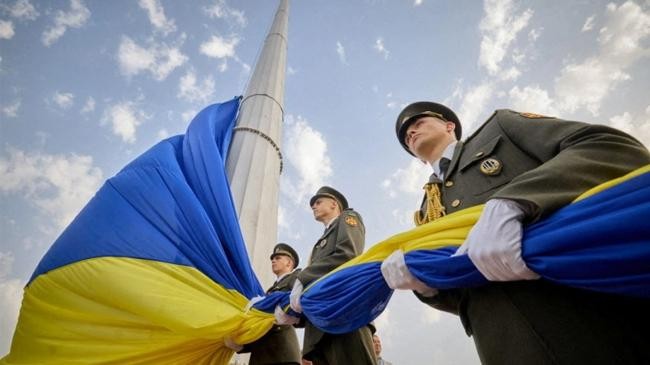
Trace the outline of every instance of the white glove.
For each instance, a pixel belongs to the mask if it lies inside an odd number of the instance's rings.
[[[238,344],[233,341],[231,337],[226,337],[225,336],[224,341],[225,346],[236,352],[241,351],[243,348],[243,346]]]
[[[292,316],[284,312],[280,306],[276,306],[275,311],[274,309],[275,322],[280,325],[291,325],[299,323],[299,318],[295,317]]]
[[[382,262],[381,269],[382,274],[389,287],[392,289],[402,289],[413,290],[426,297],[432,297],[438,293],[437,289],[428,287],[427,285],[411,274],[406,265],[403,250],[397,249]]]
[[[290,305],[293,310],[297,313],[302,313],[302,307],[300,303],[300,299],[303,289],[303,284],[299,281],[301,280],[296,280],[290,294]]]
[[[525,214],[519,205],[515,201],[504,199],[492,199],[487,202],[482,213],[477,222],[469,233],[465,241],[459,248],[454,255],[460,255],[466,253],[480,272],[490,281],[510,281],[538,279],[540,276],[529,269],[523,260],[521,254],[521,247],[523,232],[522,220]]]

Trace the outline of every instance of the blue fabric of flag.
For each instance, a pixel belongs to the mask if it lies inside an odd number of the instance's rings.
[[[126,166],[115,176],[108,180],[56,241],[38,265],[30,281],[42,274],[68,264],[95,257],[126,257],[152,260],[195,267],[216,282],[229,289],[235,289],[249,298],[264,293],[248,259],[232,198],[224,166],[240,101],[238,97],[224,103],[208,106],[193,119],[185,135],[175,136],[160,142]]]
[[[650,298],[650,225],[646,222],[650,214],[650,172],[646,172],[565,207],[543,220],[525,228],[522,255],[528,266],[546,280],[573,287],[609,293]],[[361,327],[372,321],[382,312],[392,293],[384,281],[380,268],[380,262],[365,262],[361,255],[359,262],[336,271],[320,279],[303,293],[301,301],[304,313],[311,322],[326,332],[335,333],[346,333]],[[432,288],[446,289],[481,286],[488,282],[476,268],[467,255],[453,256],[458,246],[451,246],[428,250],[415,250],[406,252],[405,261],[412,274]]]

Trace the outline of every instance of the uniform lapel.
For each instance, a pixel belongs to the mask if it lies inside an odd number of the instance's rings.
[[[454,149],[454,153],[447,171],[445,174],[445,179],[446,181],[448,177],[452,175],[454,170],[458,164],[458,162],[462,153],[463,143],[462,141],[458,141]]]

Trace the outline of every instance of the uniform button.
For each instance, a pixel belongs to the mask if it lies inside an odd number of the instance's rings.
[[[459,206],[461,203],[461,201],[457,199],[453,200],[451,204],[454,208]]]
[[[484,152],[479,152],[475,154],[475,157],[480,157],[484,155]]]
[[[448,187],[452,187],[454,184],[454,182],[450,180],[449,180],[445,182],[445,186]]]

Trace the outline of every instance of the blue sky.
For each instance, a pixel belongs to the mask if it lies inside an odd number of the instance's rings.
[[[337,187],[363,216],[367,229],[367,247],[411,226],[411,212],[419,203],[422,184],[430,173],[429,168],[405,153],[394,138],[394,120],[401,107],[415,100],[432,100],[445,103],[458,112],[466,138],[496,109],[505,108],[615,126],[650,144],[650,60],[650,0],[546,2],[527,1],[339,0],[292,0],[290,13],[283,147],[286,168],[281,180],[279,239],[294,245],[304,259],[323,228],[313,221],[306,201],[323,183]],[[0,0],[0,356],[8,351],[25,282],[50,244],[106,179],[162,138],[183,132],[191,117],[203,107],[243,93],[278,2],[209,0],[186,2],[163,0],[68,1]],[[466,338],[457,318],[426,308],[409,293],[397,293],[378,322],[386,358],[396,364],[478,364],[471,339]]]

